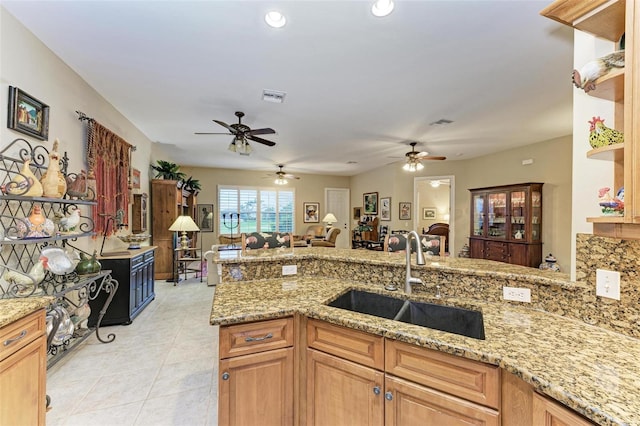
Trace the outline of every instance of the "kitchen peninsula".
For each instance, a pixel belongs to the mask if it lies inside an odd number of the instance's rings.
[[[313,348],[309,331],[316,322],[382,339],[387,348],[401,343],[430,353],[434,351],[498,369],[502,394],[500,407],[482,401],[477,407],[482,412],[490,412],[505,424],[531,424],[531,416],[515,409],[520,404],[512,399],[526,391],[536,399],[538,394],[546,395],[551,403],[563,409],[555,400],[599,425],[640,424],[640,394],[636,391],[640,376],[635,365],[640,348],[640,340],[580,321],[580,296],[586,290],[584,283],[569,281],[567,275],[477,259],[429,258],[426,265],[413,267],[428,287],[415,286],[412,299],[482,311],[486,340],[476,339],[327,306],[327,302],[353,288],[403,298],[403,292],[385,292],[383,282],[404,280],[404,256],[379,252],[304,248],[279,251],[273,250],[217,255],[214,261],[222,267],[222,283],[216,288],[211,316],[211,324],[221,326],[221,390],[234,377],[229,368],[243,358],[224,354],[227,349],[233,352],[235,337],[251,335],[251,325],[272,325],[271,320],[289,320],[294,333],[285,322],[278,323],[273,334],[273,354],[282,350],[282,359],[291,358],[291,379],[282,378],[282,383],[291,383],[290,393],[301,396],[292,399],[291,418],[312,420],[313,401],[304,401],[310,393],[307,382],[310,377]],[[531,288],[532,303],[527,305],[502,301],[502,285]],[[225,424],[224,400],[230,394],[220,391],[220,422]],[[296,265],[298,275],[282,276],[282,266]],[[251,353],[251,342],[238,341],[244,354]],[[249,327],[238,336],[225,332],[238,327]],[[432,286],[440,285],[443,298],[436,300]],[[570,424],[589,424],[584,418],[576,416]],[[397,380],[385,366],[385,380]],[[563,312],[564,317],[550,312]]]

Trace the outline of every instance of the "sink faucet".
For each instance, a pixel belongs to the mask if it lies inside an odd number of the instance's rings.
[[[405,294],[411,294],[412,290],[411,285],[414,284],[424,284],[420,278],[416,278],[411,276],[411,239],[413,238],[416,242],[416,263],[419,265],[425,265],[425,260],[419,236],[415,230],[411,230],[407,235],[406,240],[406,267],[405,290]]]

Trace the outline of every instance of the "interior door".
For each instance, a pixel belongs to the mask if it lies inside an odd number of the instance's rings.
[[[326,209],[324,210],[324,214],[331,212],[336,216],[337,222],[332,225],[341,229],[341,233],[337,236],[336,247],[339,248],[350,248],[350,236],[349,217],[350,219],[349,211],[350,193],[349,189],[341,188],[325,188],[325,201]]]

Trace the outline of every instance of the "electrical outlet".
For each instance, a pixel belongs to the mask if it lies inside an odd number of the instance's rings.
[[[600,269],[596,269],[596,296],[611,298],[616,300],[620,300],[620,273],[616,271],[611,271]]]
[[[522,288],[508,287],[504,286],[503,289],[503,299],[506,300],[522,302],[531,303],[531,290],[526,288]]]
[[[297,274],[297,265],[284,265],[282,268],[282,275],[293,275]]]

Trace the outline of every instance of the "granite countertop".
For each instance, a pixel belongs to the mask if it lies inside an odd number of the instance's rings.
[[[139,249],[128,250],[126,249],[120,250],[118,251],[106,252],[101,256],[97,256],[98,260],[123,259],[129,259],[140,255],[149,251],[153,250],[157,248],[157,246],[143,246]],[[109,255],[109,253],[117,253],[114,255]]]
[[[563,403],[601,425],[640,425],[640,372],[637,367],[637,360],[640,353],[640,340],[586,324],[569,318],[514,305],[448,298],[439,300],[415,294],[410,298],[479,310],[483,312],[486,340],[480,340],[330,307],[324,304],[350,289],[360,289],[389,294],[395,297],[407,298],[402,291],[386,292],[381,286],[371,287],[361,283],[309,276],[217,284],[210,321],[214,325],[224,325],[282,317],[297,313],[390,338],[500,366],[534,386],[537,390]]]
[[[230,264],[242,262],[269,262],[288,259],[318,259],[377,265],[393,265],[405,267],[405,254],[368,250],[341,249],[318,247],[306,247],[302,248],[271,249],[267,250],[234,250],[218,251],[214,253],[213,262],[223,264]],[[465,275],[486,276],[526,280],[534,284],[555,285],[568,289],[583,288],[586,284],[579,282],[571,281],[569,274],[543,270],[500,262],[480,259],[432,256],[426,256],[426,265],[415,265],[415,256],[412,256],[412,270],[433,269]]]
[[[45,296],[40,297],[17,298],[11,299],[0,299],[0,328],[1,328],[24,317],[37,310],[46,307],[53,302],[56,298]]]

